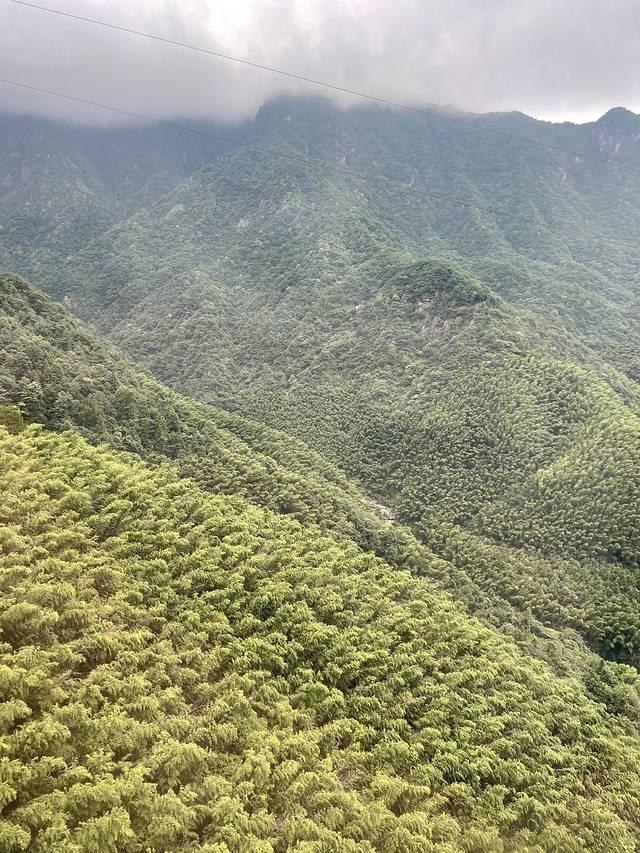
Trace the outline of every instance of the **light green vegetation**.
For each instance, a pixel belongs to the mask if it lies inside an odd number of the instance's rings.
[[[556,677],[405,572],[236,498],[209,496],[165,467],[152,469],[86,444],[77,434],[56,435],[31,427],[12,435],[1,428],[2,550],[0,640],[4,820],[0,827],[3,849],[44,851],[339,850],[634,850],[640,822],[637,740],[583,698],[577,683]]]

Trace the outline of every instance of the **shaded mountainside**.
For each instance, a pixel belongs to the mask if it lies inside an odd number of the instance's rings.
[[[69,264],[65,276],[51,279],[50,290],[77,296],[79,309],[139,350],[154,343],[152,329],[136,327],[143,312],[158,321],[150,296],[165,304],[164,281],[184,281],[175,306],[177,314],[191,296],[217,307],[231,285],[251,287],[257,308],[274,296],[281,299],[278,329],[282,331],[292,299],[306,305],[339,297],[331,286],[343,281],[341,308],[358,304],[364,276],[427,256],[443,256],[462,265],[512,303],[535,311],[561,334],[573,338],[633,376],[637,376],[640,341],[636,322],[640,292],[640,250],[636,241],[640,225],[640,140],[628,131],[626,120],[640,131],[640,118],[630,113],[609,114],[593,125],[551,125],[516,115],[468,117],[463,125],[436,118],[372,108],[340,111],[320,100],[282,99],[264,108],[256,119],[253,136],[257,145],[225,156],[206,167],[164,201],[122,225]],[[235,332],[229,310],[223,310],[218,334]],[[542,147],[488,131],[533,137],[551,148]],[[619,161],[619,168],[586,156]],[[199,312],[196,332],[208,318]],[[566,154],[552,146],[564,146],[576,154]],[[85,275],[97,280],[86,290]]]
[[[57,166],[20,171],[35,195],[50,191],[65,213],[40,223],[21,245],[1,231],[16,269],[37,263],[38,280],[68,308],[112,339],[108,343],[18,276],[0,274],[0,669],[2,846],[12,850],[285,850],[635,850],[640,832],[640,585],[639,202],[639,117],[616,109],[591,126],[549,125],[517,115],[466,117],[472,126],[378,109],[339,111],[317,100],[282,99],[261,110],[250,133],[257,145],[220,156],[200,169],[158,166],[126,184],[136,156],[123,129],[123,171],[65,153]],[[532,135],[551,147],[533,148],[479,127]],[[476,207],[452,203],[437,192],[475,201]],[[586,155],[618,160],[626,169],[591,160]],[[92,221],[86,199],[105,212]]]
[[[516,115],[476,117],[469,126],[377,109],[338,111],[322,101],[283,99],[261,110],[253,130],[256,146],[218,157],[173,191],[91,243],[49,278],[49,289],[106,333],[157,377],[183,391],[296,436],[321,453],[429,542],[443,542],[451,525],[461,534],[490,537],[500,569],[499,594],[513,607],[536,613],[553,626],[576,628],[604,654],[635,663],[639,644],[634,590],[639,548],[638,388],[633,379],[638,325],[630,322],[637,303],[637,197],[623,188],[637,180],[636,172],[579,156],[610,157],[636,167],[635,116],[617,110],[590,126],[551,126]],[[536,576],[537,559],[549,560],[576,590],[577,599],[549,598]],[[479,126],[530,135],[577,152],[571,155],[480,131]],[[612,585],[629,593],[611,622],[606,594]],[[443,190],[484,206],[463,206],[433,194]],[[504,546],[528,549],[521,561],[503,560]],[[319,496],[314,517],[324,526],[332,516]],[[472,560],[464,567],[482,591],[483,581]],[[298,485],[292,505],[309,512]],[[290,470],[285,441],[276,463]],[[527,577],[525,595],[516,590],[518,570]],[[366,182],[353,175],[368,163]],[[474,597],[456,585],[458,597]],[[584,573],[595,580],[583,589]],[[559,163],[568,175],[557,180]]]
[[[139,371],[114,348],[65,313],[64,309],[16,276],[0,275],[0,343],[2,350],[2,369],[0,373],[0,403],[18,405],[27,422],[43,423],[48,429],[76,429],[93,442],[107,442],[111,447],[139,454],[152,461],[177,460],[183,472],[197,479],[204,487],[247,497],[256,502],[303,520],[329,526],[336,522],[345,536],[362,537],[363,544],[374,548],[374,542],[367,539],[367,530],[379,525],[380,520],[342,473],[300,442],[242,418],[181,397]]]
[[[133,127],[91,128],[31,117],[0,114],[0,266],[17,270],[39,282],[43,281],[46,274],[97,236],[141,207],[162,196],[213,157],[233,147],[219,139],[207,137],[207,133],[242,140],[249,129],[245,125],[225,127],[209,123],[191,124],[203,136],[163,127]]]
[[[640,351],[640,326],[633,321],[638,295],[638,196],[623,189],[639,183],[636,171],[482,132],[479,126],[528,134],[594,157],[607,155],[598,131],[623,140],[615,155],[623,165],[635,166],[637,144],[613,113],[594,126],[552,126],[514,115],[480,117],[463,126],[437,119],[372,109],[341,112],[320,101],[282,100],[264,109],[255,122],[259,145],[216,159],[167,196],[104,235],[66,263],[49,288],[170,385],[298,436],[339,466],[405,522],[452,522],[512,544],[539,547],[546,556],[638,560],[637,515],[638,471],[636,360]],[[549,486],[577,442],[586,442],[580,458],[593,467],[600,445],[619,474],[610,486],[599,531],[589,531],[589,518],[600,510],[596,470],[572,484]],[[549,515],[541,504],[562,500],[569,489],[580,507]],[[435,194],[445,192],[485,207],[463,206]],[[516,509],[539,501],[533,514]],[[494,520],[509,505],[508,521]]]

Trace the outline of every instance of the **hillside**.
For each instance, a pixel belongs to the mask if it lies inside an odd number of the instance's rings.
[[[113,448],[136,453],[151,461],[176,460],[184,473],[197,479],[204,487],[249,498],[276,511],[331,528],[335,524],[343,534],[374,548],[381,519],[340,472],[299,442],[260,425],[181,397],[136,369],[132,362],[86,327],[70,318],[61,307],[16,276],[0,274],[0,346],[3,367],[0,376],[0,404],[19,406],[25,420],[54,430],[75,429],[93,442],[106,442]]]
[[[466,616],[411,575],[237,499],[209,496],[165,466],[154,470],[103,448],[91,448],[77,433],[53,434],[34,426],[12,434],[0,426],[2,549],[0,626],[4,755],[2,843],[5,850],[64,851],[228,849],[278,850],[326,847],[343,850],[634,850],[640,823],[639,740],[583,697],[576,684],[521,656],[513,645]]]
[[[633,198],[614,208],[606,202],[621,174],[632,184],[636,173],[587,159],[566,163],[569,177],[551,192],[548,178],[568,156],[554,149],[534,149],[541,172],[524,171],[522,144],[469,127],[377,109],[338,111],[323,102],[282,99],[260,112],[252,131],[256,145],[217,158],[168,195],[98,238],[49,277],[48,289],[106,333],[160,379],[194,396],[296,436],[354,479],[369,497],[389,508],[398,521],[411,524],[431,549],[448,540],[451,524],[460,536],[487,537],[497,546],[493,560],[501,566],[496,594],[512,607],[541,615],[545,624],[579,630],[602,654],[635,663],[639,642],[632,576],[638,563],[640,487],[639,396],[631,362],[640,350],[633,342],[640,326],[620,320],[633,311],[636,207]],[[514,115],[470,118],[477,125],[532,134],[549,144],[618,158],[633,167],[637,153],[633,115],[617,111],[592,126],[552,126]],[[390,534],[373,533],[374,521],[354,521],[362,509],[337,512],[321,478],[309,491],[293,468],[286,440],[279,439],[278,478],[290,486],[276,507],[267,484],[261,503],[306,517],[312,493],[313,517],[320,525],[341,528],[364,545],[386,554]],[[455,163],[457,177],[448,190],[511,208],[510,224],[498,240],[488,211],[426,198],[444,179],[443,157]],[[113,446],[163,449],[162,420],[145,418],[148,402],[115,401],[115,409],[101,400],[98,411],[133,410],[130,420],[147,433]],[[498,193],[486,175],[497,170],[499,152],[502,172],[521,182],[528,173],[536,209],[521,211],[525,194]],[[557,245],[574,248],[587,234],[589,247],[606,238],[609,262],[620,254],[620,265],[604,270],[602,253],[577,267]],[[222,489],[260,477],[251,460],[243,460],[242,473],[212,470]],[[188,441],[186,469],[202,473],[217,455]],[[471,559],[465,566],[485,609],[487,573]],[[524,234],[537,222],[548,230],[528,247],[519,244],[513,229],[519,215]],[[416,167],[413,184],[390,179],[400,155]],[[508,255],[520,279],[493,275],[488,267]],[[367,155],[378,165],[365,182],[342,170],[363,164]],[[538,579],[556,573],[564,585],[551,600]],[[630,585],[611,622],[608,591]],[[457,577],[449,583],[458,598],[475,597]],[[556,247],[541,267],[539,246]],[[182,435],[204,430],[188,418]],[[505,547],[528,550],[505,559]],[[540,558],[556,568],[539,571]]]
[[[131,450],[150,462],[176,462],[182,474],[191,477],[207,490],[243,498],[375,552],[393,566],[406,567],[450,594],[469,611],[515,640],[526,653],[545,660],[558,673],[579,678],[586,693],[634,720],[640,715],[635,673],[627,668],[603,663],[594,653],[609,659],[636,664],[640,654],[640,598],[635,592],[635,569],[588,560],[549,559],[503,546],[491,546],[451,525],[441,524],[419,531],[428,548],[403,527],[387,524],[373,505],[335,468],[300,442],[256,423],[180,397],[143,374],[112,347],[65,314],[62,308],[14,276],[0,277],[0,347],[4,369],[0,377],[0,405],[19,405],[26,419],[57,430],[74,428],[93,442],[106,442],[113,448]]]
[[[73,276],[89,272],[98,277],[90,292],[77,294],[100,323],[125,337],[126,321],[135,322],[152,284],[156,302],[164,304],[163,285],[166,276],[185,276],[194,297],[203,289],[215,305],[230,285],[260,287],[255,306],[271,308],[274,296],[279,298],[278,319],[283,321],[297,295],[313,305],[313,292],[326,303],[338,296],[336,285],[346,277],[342,308],[353,307],[377,282],[361,280],[428,256],[444,257],[466,268],[512,303],[535,311],[565,337],[575,338],[631,375],[638,376],[637,316],[640,281],[640,256],[636,238],[640,224],[638,189],[640,182],[640,117],[616,110],[591,125],[552,125],[514,114],[471,117],[462,125],[439,118],[371,108],[340,111],[321,100],[281,99],[263,108],[256,118],[253,135],[255,147],[233,152],[209,165],[157,207],[146,210],[68,264],[66,277],[49,283],[51,290],[75,292]],[[140,349],[153,344],[153,327],[142,327],[129,343]],[[110,291],[127,286],[127,301],[110,304]],[[549,148],[523,143],[509,134],[537,139]],[[591,159],[612,157],[621,168]],[[552,146],[579,152],[572,157]],[[188,278],[198,269],[203,281]]]
[[[637,117],[613,112],[592,126],[553,126],[514,115],[471,118],[471,126],[377,109],[339,111],[322,102],[284,99],[265,108],[255,121],[256,146],[217,158],[168,195],[88,245],[49,280],[49,289],[138,359],[160,379],[190,394],[296,435],[335,463],[403,521],[429,526],[450,522],[508,544],[538,548],[547,557],[617,560],[632,566],[638,562],[638,389],[636,381],[640,325],[634,321],[638,295],[637,202],[631,193],[613,207],[611,195],[636,182],[637,139],[628,132]],[[530,134],[550,144],[604,157],[613,138],[622,168],[482,132],[479,127]],[[601,458],[614,473],[603,505],[596,486]],[[575,457],[590,470],[573,482],[562,473]],[[432,194],[443,191],[447,191],[483,207],[465,207]],[[400,180],[400,162],[413,170],[411,180]],[[598,532],[590,530],[590,518],[603,515]],[[352,173],[368,162],[366,182]],[[563,509],[569,491],[578,506]]]
[[[518,114],[463,117],[466,124],[379,109],[337,110],[324,101],[283,98],[265,106],[245,133],[252,144],[209,159],[197,144],[182,159],[177,141],[140,128],[94,129],[75,135],[66,127],[20,121],[21,142],[0,133],[0,171],[11,175],[0,224],[0,262],[29,273],[58,303],[13,273],[0,273],[0,688],[0,851],[343,851],[634,851],[640,834],[640,365],[639,116],[617,109],[590,125],[549,125]],[[546,148],[525,147],[512,133],[535,136]]]
[[[233,147],[213,137],[243,138],[247,131],[246,126],[224,127],[211,123],[190,123],[201,135],[160,127],[129,127],[93,128],[38,118],[0,114],[0,267],[14,269],[40,282],[67,257],[139,208],[161,197],[213,157]]]

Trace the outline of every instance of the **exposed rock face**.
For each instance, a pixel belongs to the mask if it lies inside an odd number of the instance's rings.
[[[599,152],[609,157],[615,157],[622,153],[629,154],[629,147],[636,145],[640,151],[640,116],[628,110],[619,107],[610,110],[593,125],[592,137],[594,145],[598,148]]]
[[[418,310],[424,318],[422,326],[422,334],[429,340],[448,338],[461,323],[461,317],[444,317],[433,310],[434,299],[427,299],[419,303]]]

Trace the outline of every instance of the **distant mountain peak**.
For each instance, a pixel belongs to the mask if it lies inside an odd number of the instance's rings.
[[[618,121],[633,122],[640,125],[640,115],[639,115],[624,107],[618,106],[610,109],[597,120],[596,124],[599,124],[612,121]]]
[[[600,152],[611,157],[618,155],[623,147],[628,148],[629,144],[640,144],[640,116],[623,107],[614,107],[595,122],[592,133],[594,142]]]

